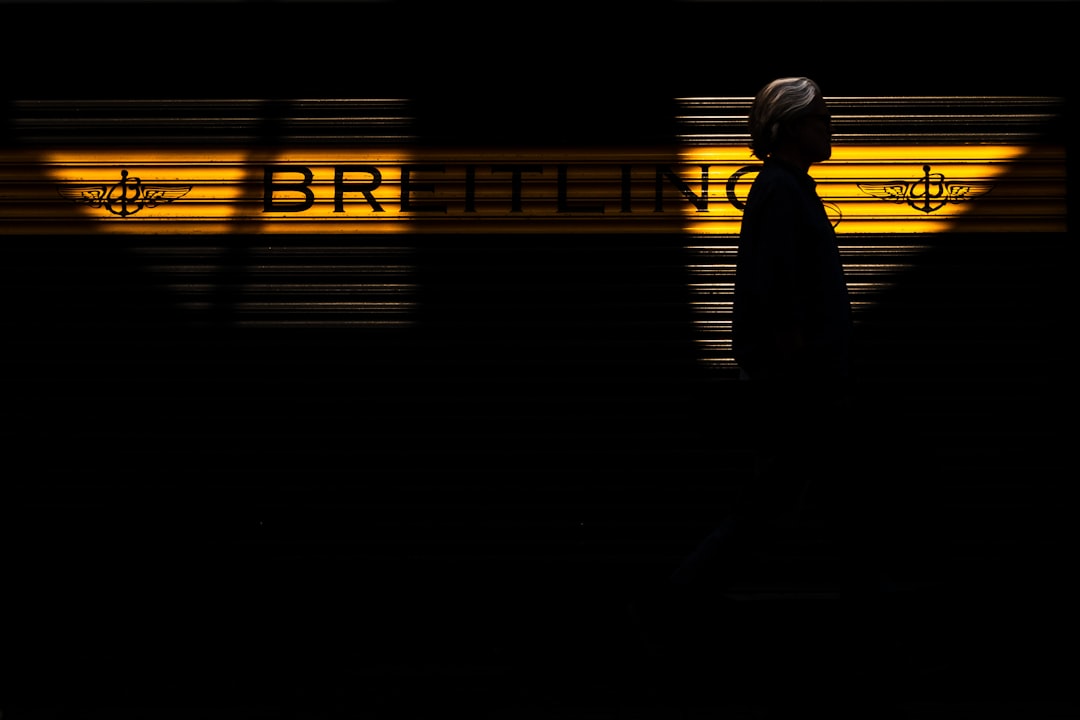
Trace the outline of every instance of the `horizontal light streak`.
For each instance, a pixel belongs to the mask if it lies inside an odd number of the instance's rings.
[[[214,234],[244,232],[272,234],[347,234],[576,232],[580,233],[677,232],[714,236],[737,234],[742,207],[759,164],[744,147],[503,150],[421,150],[378,146],[364,149],[312,148],[241,152],[219,148],[185,149],[84,148],[38,153],[12,151],[0,157],[0,215],[26,233]],[[1063,231],[1066,222],[1064,150],[1058,147],[978,144],[837,146],[833,158],[810,170],[839,234],[885,234],[954,231]]]
[[[913,146],[961,144],[1024,144],[1039,141],[1063,114],[1066,99],[1052,96],[880,96],[852,97],[827,95],[826,100],[831,111],[834,146],[908,145]],[[747,118],[752,101],[750,97],[703,96],[676,98],[675,135],[684,146],[747,146],[749,141]]]
[[[683,248],[686,258],[688,299],[698,361],[702,367],[718,371],[732,371],[738,368],[732,357],[731,339],[734,281],[739,239],[737,232],[721,236],[691,235]],[[881,298],[900,284],[902,276],[918,267],[918,259],[932,247],[928,243],[915,241],[915,235],[902,236],[886,233],[848,237],[855,242],[842,243],[841,249],[855,324],[862,325]]]

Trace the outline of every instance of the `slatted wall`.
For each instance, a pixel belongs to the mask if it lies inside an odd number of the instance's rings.
[[[407,99],[278,101],[19,101],[10,120],[17,146],[3,166],[4,209],[9,219],[9,322],[11,372],[33,389],[23,404],[36,452],[58,464],[42,484],[40,468],[25,477],[26,492],[51,494],[54,484],[93,496],[101,486],[148,491],[164,482],[174,492],[235,493],[247,519],[227,521],[228,531],[254,542],[276,531],[289,541],[354,535],[389,545],[448,523],[465,537],[524,532],[523,542],[577,548],[587,539],[604,552],[621,543],[677,555],[688,540],[684,531],[720,513],[726,491],[744,482],[749,460],[739,428],[729,337],[735,234],[698,229],[676,214],[667,233],[604,230],[611,214],[562,234],[487,230],[483,216],[464,234],[444,230],[388,235],[357,226],[337,232],[259,232],[267,226],[241,216],[222,234],[177,230],[164,219],[139,233],[81,210],[60,234],[47,232],[62,205],[64,159],[55,149],[107,154],[110,179],[129,157],[150,151],[152,173],[155,151],[205,158],[210,176],[221,148],[285,146],[377,149],[410,143],[415,122]],[[1054,455],[1055,425],[1038,414],[1056,358],[1030,357],[1023,350],[1043,345],[1061,298],[1043,259],[1061,241],[1065,215],[1063,149],[1052,140],[1061,122],[1062,101],[1051,97],[831,97],[837,157],[853,146],[917,187],[919,155],[872,148],[966,147],[973,168],[984,151],[1003,190],[982,201],[1007,232],[970,231],[963,214],[953,216],[956,230],[918,231],[930,214],[864,192],[858,202],[883,208],[877,227],[900,231],[867,233],[845,218],[837,226],[864,343],[869,422],[880,422],[897,456],[928,456],[956,481],[933,487],[959,507],[1009,506],[1023,474]],[[701,148],[745,147],[746,98],[679,98],[672,161]],[[356,500],[322,506],[326,519],[301,520],[282,509],[315,487],[343,492]],[[70,457],[45,451],[60,437],[79,450],[79,472],[66,467]],[[20,216],[29,186],[43,209]],[[255,170],[271,151],[251,150]],[[825,199],[834,198],[828,177],[818,184]],[[383,516],[381,525],[360,521],[373,511]],[[421,496],[426,511],[414,516],[411,503]],[[843,174],[859,178],[856,161]]]
[[[724,24],[694,21],[708,4],[688,3],[650,19],[658,47],[576,29],[568,14],[536,21],[540,48],[575,52],[523,58],[515,35],[445,33],[440,10],[420,34],[391,32],[395,3],[371,3],[369,23],[326,27],[326,16],[281,3],[259,9],[276,21],[271,55],[254,53],[248,4],[219,23],[165,9],[159,15],[216,52],[201,54],[84,9],[63,35],[67,69],[112,48],[184,68],[170,87],[158,76],[134,89],[92,87],[54,67],[45,85],[18,74],[6,96],[0,176],[4,253],[2,370],[9,390],[4,507],[10,575],[19,587],[18,663],[8,673],[24,699],[64,680],[72,704],[140,683],[147,694],[195,704],[225,687],[231,697],[332,688],[343,707],[360,706],[356,694],[412,687],[418,672],[440,693],[540,692],[506,666],[563,678],[529,653],[550,648],[585,686],[627,641],[624,609],[637,587],[657,585],[713,529],[753,473],[740,384],[730,356],[730,307],[738,211],[725,183],[744,165],[746,94],[701,95],[734,84],[690,51]],[[838,227],[861,339],[858,414],[874,449],[856,448],[869,484],[886,477],[909,554],[900,579],[933,582],[959,570],[1040,584],[1060,556],[1067,442],[1062,422],[1069,302],[1065,102],[1048,79],[1030,93],[993,75],[966,83],[891,74],[882,85],[843,79],[851,51],[868,77],[874,33],[862,33],[817,65],[834,117],[836,161],[819,186],[844,212]],[[262,167],[284,147],[303,162],[314,153],[415,151],[417,157],[568,163],[573,173],[589,165],[599,144],[609,165],[646,147],[652,160],[678,168],[688,192],[665,185],[665,218],[647,227],[610,213],[550,229],[542,212],[494,230],[484,217],[464,228],[405,220],[402,233],[373,232],[360,221],[342,231],[296,230],[262,218]],[[188,232],[152,216],[110,217],[59,192],[93,166],[99,186],[118,182],[130,159],[156,155],[197,155],[208,178],[232,172],[257,190],[240,205],[224,203],[226,227]],[[949,208],[952,220],[859,190],[860,168],[875,164],[873,183],[929,178],[919,151],[944,147],[973,182],[995,184],[979,202]],[[371,57],[411,58],[437,47],[447,52],[421,83],[400,67],[372,66]],[[705,224],[688,199],[704,196],[696,166],[715,161],[709,211],[727,219]],[[496,50],[522,75],[516,86],[490,84],[485,73]],[[966,59],[991,50],[962,34],[957,52]],[[317,45],[333,72],[297,50],[299,39]],[[575,74],[573,58],[619,73]],[[604,683],[641,677],[616,664]],[[677,78],[661,85],[643,81],[662,71]],[[73,33],[92,16],[100,33]],[[175,186],[178,175],[142,175]]]

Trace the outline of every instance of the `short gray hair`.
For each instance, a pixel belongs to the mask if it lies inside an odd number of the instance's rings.
[[[814,81],[804,77],[787,77],[774,80],[759,91],[752,102],[749,114],[750,140],[750,148],[753,154],[760,159],[764,159],[772,153],[781,129],[786,122],[799,117],[814,100],[821,96],[820,88]]]

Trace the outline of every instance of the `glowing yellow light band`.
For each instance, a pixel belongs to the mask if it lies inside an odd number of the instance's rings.
[[[278,151],[176,148],[151,151],[123,148],[9,152],[0,156],[0,215],[10,232],[33,234],[117,233],[141,234],[498,232],[527,233],[573,232],[588,233],[680,232],[725,235],[738,233],[742,206],[759,163],[745,147],[702,147],[667,149],[423,150],[379,147],[370,149],[312,148]],[[1060,147],[976,144],[975,145],[835,146],[832,159],[810,169],[838,233],[915,233],[948,230],[995,232],[1057,232],[1065,230],[1065,151]]]

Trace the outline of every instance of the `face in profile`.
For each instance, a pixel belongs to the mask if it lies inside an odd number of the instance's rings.
[[[818,162],[829,159],[831,155],[831,116],[823,98],[817,97],[811,104],[804,115],[795,121],[793,129],[793,135],[798,146],[800,154],[810,163]]]

